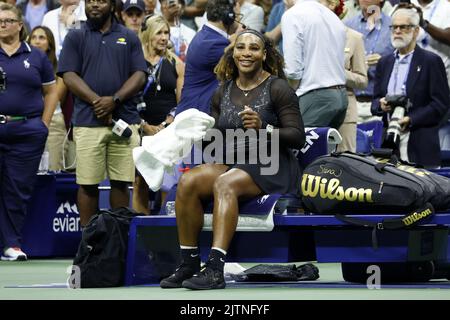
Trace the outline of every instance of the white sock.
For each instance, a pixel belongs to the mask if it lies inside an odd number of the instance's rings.
[[[193,250],[194,249],[198,249],[198,247],[197,246],[193,247],[194,246],[188,246],[180,245],[180,248],[183,249],[189,249]]]
[[[222,249],[217,247],[213,247],[210,249],[214,249],[224,254],[225,256],[227,253],[228,252]]]

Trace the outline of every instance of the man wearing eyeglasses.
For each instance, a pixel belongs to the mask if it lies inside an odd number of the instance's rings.
[[[444,64],[439,56],[416,45],[419,32],[420,13],[416,9],[399,8],[392,14],[391,35],[391,43],[396,50],[391,54],[382,57],[377,66],[376,70],[374,88],[374,97],[371,110],[374,115],[383,115],[384,120],[388,121],[395,106],[388,105],[386,97],[395,95],[406,96],[412,104],[407,114],[399,119],[399,123],[401,127],[399,152],[401,159],[419,164],[429,168],[435,168],[440,166],[440,149],[438,132],[439,128],[439,122],[446,113],[450,104],[450,96]]]

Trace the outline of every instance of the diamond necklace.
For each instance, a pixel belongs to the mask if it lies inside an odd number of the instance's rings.
[[[260,85],[262,81],[261,80],[262,77],[264,73],[264,71],[263,69],[257,79],[256,84],[253,88],[245,90],[241,88],[241,85],[239,79],[236,79],[236,86],[241,90],[245,97],[247,97],[251,91]]]

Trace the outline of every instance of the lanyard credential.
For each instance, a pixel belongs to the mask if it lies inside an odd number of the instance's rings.
[[[143,96],[147,93],[147,92],[150,87],[157,79],[157,74],[159,69],[160,69],[163,59],[163,57],[161,57],[158,63],[153,69],[151,73],[149,74],[147,83],[145,89],[144,87]],[[159,82],[157,85],[157,90],[160,91],[161,89]]]

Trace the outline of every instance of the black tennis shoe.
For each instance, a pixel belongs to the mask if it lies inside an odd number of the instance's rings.
[[[195,290],[223,289],[225,288],[226,284],[224,280],[224,276],[223,271],[213,269],[206,264],[201,271],[195,274],[190,278],[182,282],[182,287],[185,288]]]
[[[199,266],[197,267],[183,263],[176,269],[176,271],[172,275],[162,280],[161,279],[160,286],[162,288],[181,288],[182,286],[183,281],[192,277],[195,273],[199,271],[200,267]]]

